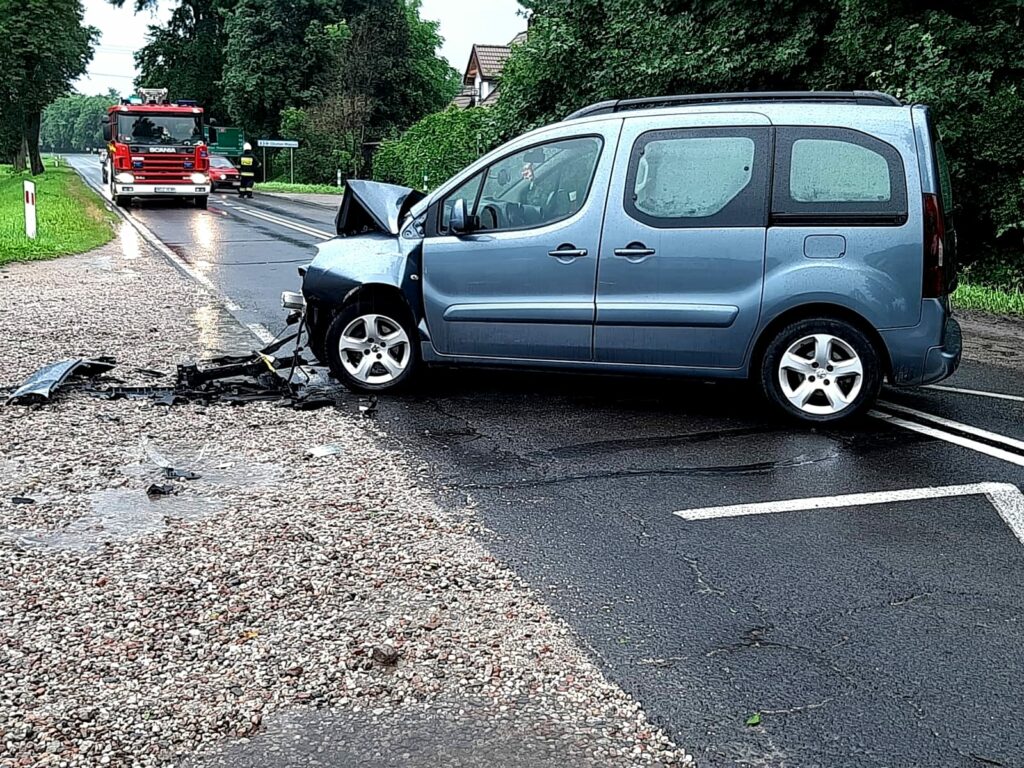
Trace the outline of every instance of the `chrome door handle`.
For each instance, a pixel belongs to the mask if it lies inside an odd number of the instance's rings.
[[[655,249],[649,248],[640,243],[632,243],[625,248],[615,249],[613,252],[615,256],[626,258],[631,260],[640,259],[654,255],[656,253]]]
[[[561,246],[557,249],[549,251],[548,255],[566,263],[578,258],[586,257],[588,253],[587,249],[581,249],[575,248],[570,245]]]

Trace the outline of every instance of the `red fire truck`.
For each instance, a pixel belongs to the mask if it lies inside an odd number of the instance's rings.
[[[133,197],[160,197],[189,198],[197,208],[206,208],[211,188],[209,174],[209,152],[204,140],[203,111],[194,101],[181,100],[169,103],[167,89],[140,89],[138,96],[122,100],[120,104],[109,107],[103,126],[105,139],[108,143],[108,166],[105,170],[111,196],[118,206],[128,207]]]

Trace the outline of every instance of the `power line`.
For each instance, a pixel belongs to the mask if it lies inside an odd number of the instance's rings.
[[[96,72],[87,72],[84,76],[88,78],[95,77],[102,77],[117,78],[133,80],[135,79],[135,75],[130,75]]]

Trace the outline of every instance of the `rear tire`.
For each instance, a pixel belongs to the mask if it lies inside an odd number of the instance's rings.
[[[862,415],[875,403],[882,383],[881,358],[871,339],[861,330],[849,322],[831,318],[812,318],[795,322],[785,327],[769,342],[761,362],[760,373],[761,385],[766,396],[773,404],[788,415],[809,423],[834,423]]]
[[[390,302],[358,301],[344,306],[333,318],[324,337],[324,355],[333,375],[351,390],[358,392],[394,392],[408,385],[417,372],[419,365],[418,333],[405,308]]]

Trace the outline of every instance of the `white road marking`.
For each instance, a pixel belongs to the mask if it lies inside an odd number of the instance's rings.
[[[1024,396],[1013,395],[953,387],[938,385],[927,385],[927,388],[947,392],[986,397],[1024,403]]]
[[[939,416],[889,402],[885,401],[879,403],[880,406],[894,411],[942,426],[953,429],[998,443],[1014,449],[1024,451],[1024,441],[1019,440]]]
[[[976,495],[985,495],[1020,542],[1024,545],[1024,494],[1016,486],[1006,483],[985,482],[973,484],[863,493],[824,497],[818,497],[712,507],[678,511],[673,514],[687,521],[694,521],[785,512],[829,509],[886,504],[907,501]]]
[[[330,239],[334,237],[333,233],[323,231],[307,225],[301,224],[270,214],[239,205],[234,207],[235,211],[260,219],[309,235],[325,239]]]
[[[277,338],[264,325],[257,323],[245,323],[246,327],[263,343],[267,346]]]
[[[1024,466],[1024,457],[999,448],[975,441],[968,438],[894,416],[876,411],[872,411],[868,414],[873,417],[897,426],[967,448],[1008,462],[1020,466]]]

